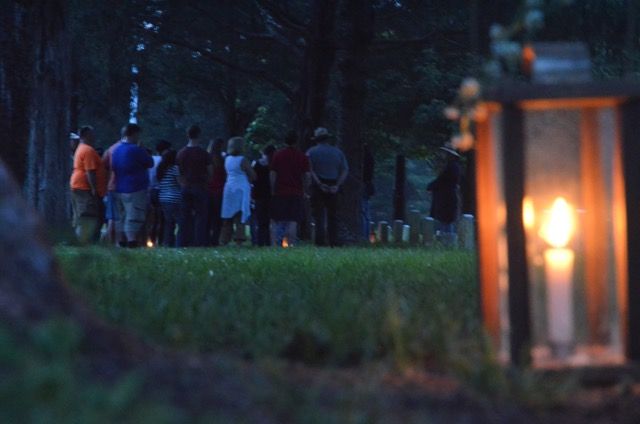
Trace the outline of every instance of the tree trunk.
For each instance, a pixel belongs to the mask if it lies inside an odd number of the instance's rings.
[[[638,9],[637,0],[627,0],[627,16],[625,40],[624,74],[627,77],[632,75],[634,70],[634,63],[637,44],[637,13]]]
[[[219,90],[218,97],[219,103],[222,111],[224,126],[224,131],[220,136],[226,140],[235,136],[243,136],[255,113],[254,109],[249,110],[238,107],[237,76],[233,71],[227,70],[228,77],[225,80],[225,86]]]
[[[29,126],[28,113],[30,84],[25,83],[25,77],[30,71],[31,59],[29,55],[31,47],[26,36],[26,9],[17,2],[9,2],[8,6],[0,8],[0,73],[0,133],[3,137],[3,141],[0,145],[0,155],[7,163],[11,171],[22,184],[25,179],[26,169],[25,164]]]
[[[311,21],[308,28],[311,35],[307,40],[307,46],[304,53],[303,65],[298,95],[298,99],[295,128],[304,149],[311,147],[311,137],[315,128],[324,125],[327,96],[331,78],[331,73],[335,60],[336,49],[335,40],[335,35],[337,0],[314,0],[312,6]]]
[[[81,96],[80,89],[82,82],[82,77],[78,59],[78,55],[73,54],[71,58],[70,88],[71,86],[69,109],[69,118],[70,128],[74,131],[80,127],[80,112]]]
[[[338,140],[349,162],[350,173],[344,188],[339,208],[339,216],[343,226],[341,233],[342,238],[347,242],[361,240],[363,236],[361,229],[361,217],[360,213],[363,189],[362,177],[363,133],[365,114],[365,103],[367,76],[367,60],[369,56],[369,49],[373,39],[374,14],[372,2],[365,0],[349,0],[342,3],[341,16],[343,22],[341,38],[344,44],[338,58],[340,93],[340,103],[338,123]]]
[[[70,98],[70,40],[67,29],[67,2],[63,0],[38,0],[30,5],[31,29],[34,39],[33,86],[31,96],[26,192],[29,201],[43,216],[49,224],[58,225],[68,222],[69,200],[68,180],[70,164],[70,153],[68,145]]]
[[[404,221],[406,217],[406,198],[405,194],[406,190],[406,159],[404,155],[396,155],[395,178],[394,201],[393,207],[394,213],[394,220],[400,220]]]

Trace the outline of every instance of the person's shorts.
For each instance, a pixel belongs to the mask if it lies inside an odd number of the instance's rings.
[[[118,217],[116,228],[117,232],[134,233],[139,232],[143,227],[146,220],[149,197],[147,189],[138,192],[128,193],[117,193]]]
[[[76,225],[78,218],[100,218],[102,215],[101,199],[97,196],[93,196],[90,191],[84,190],[71,190],[71,197],[73,216],[73,225]]]
[[[304,211],[304,204],[302,196],[272,196],[270,203],[270,218],[275,221],[299,222],[303,221],[305,212]]]
[[[116,193],[110,190],[105,198],[106,219],[112,221],[118,221],[118,208],[117,204]]]

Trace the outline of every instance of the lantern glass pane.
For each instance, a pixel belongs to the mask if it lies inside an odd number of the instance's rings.
[[[499,347],[499,357],[502,361],[506,362],[510,356],[510,338],[508,290],[509,285],[508,264],[508,248],[506,228],[506,208],[504,186],[503,162],[505,155],[505,147],[502,131],[504,124],[504,117],[501,110],[491,114],[489,123],[491,143],[490,147],[491,151],[485,156],[495,158],[495,162],[490,164],[493,182],[490,186],[502,188],[489,195],[491,200],[488,204],[488,208],[481,215],[487,218],[494,243],[496,248],[495,257],[491,264],[497,268],[495,274],[487,277],[497,279],[497,299],[498,315],[500,331],[496,336]],[[483,200],[487,201],[487,196],[483,196]]]
[[[620,230],[616,217],[622,208],[616,186],[620,174],[616,111],[611,108],[594,108],[544,109],[525,110],[524,126],[525,140],[525,198],[523,202],[523,222],[526,233],[530,288],[534,364],[542,366],[565,365],[587,365],[622,361],[622,350],[619,315],[619,289],[624,279],[620,272],[620,257],[623,253],[616,238]]]

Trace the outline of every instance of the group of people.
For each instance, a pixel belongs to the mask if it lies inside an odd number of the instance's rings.
[[[270,144],[263,149],[261,158],[252,163],[245,155],[245,140],[240,137],[213,140],[204,148],[201,128],[194,124],[187,131],[187,144],[179,150],[173,149],[170,142],[161,140],[155,145],[155,153],[145,149],[140,142],[142,129],[137,124],[129,123],[122,130],[121,138],[101,155],[95,147],[96,136],[93,127],[82,127],[72,138],[74,142],[73,171],[70,181],[74,231],[80,242],[87,243],[104,238],[122,247],[137,247],[150,242],[169,247],[199,247],[225,245],[234,241],[239,244],[246,241],[245,226],[252,223],[252,243],[261,246],[293,244],[297,241],[299,223],[305,220],[308,199],[315,224],[315,241],[317,245],[338,246],[337,207],[338,195],[349,174],[349,167],[344,152],[330,143],[331,135],[325,127],[316,129],[312,140],[317,144],[305,153],[297,147],[298,141],[294,133],[287,134],[284,141],[285,146],[279,150]]]

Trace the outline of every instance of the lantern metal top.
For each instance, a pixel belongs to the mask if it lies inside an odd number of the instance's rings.
[[[580,42],[548,42],[529,44],[532,57],[523,57],[522,67],[529,80],[504,79],[487,88],[483,94],[483,100],[487,103],[514,104],[526,108],[554,108],[616,105],[625,102],[628,98],[640,97],[640,82],[627,80],[593,81],[591,61],[587,44]]]
[[[549,100],[555,103],[565,100],[578,100],[583,101],[610,102],[618,104],[635,97],[640,97],[640,83],[636,82],[616,80],[616,81],[587,82],[573,83],[551,84],[530,83],[518,81],[506,81],[487,88],[483,94],[483,101],[491,103],[510,104],[530,101]]]

